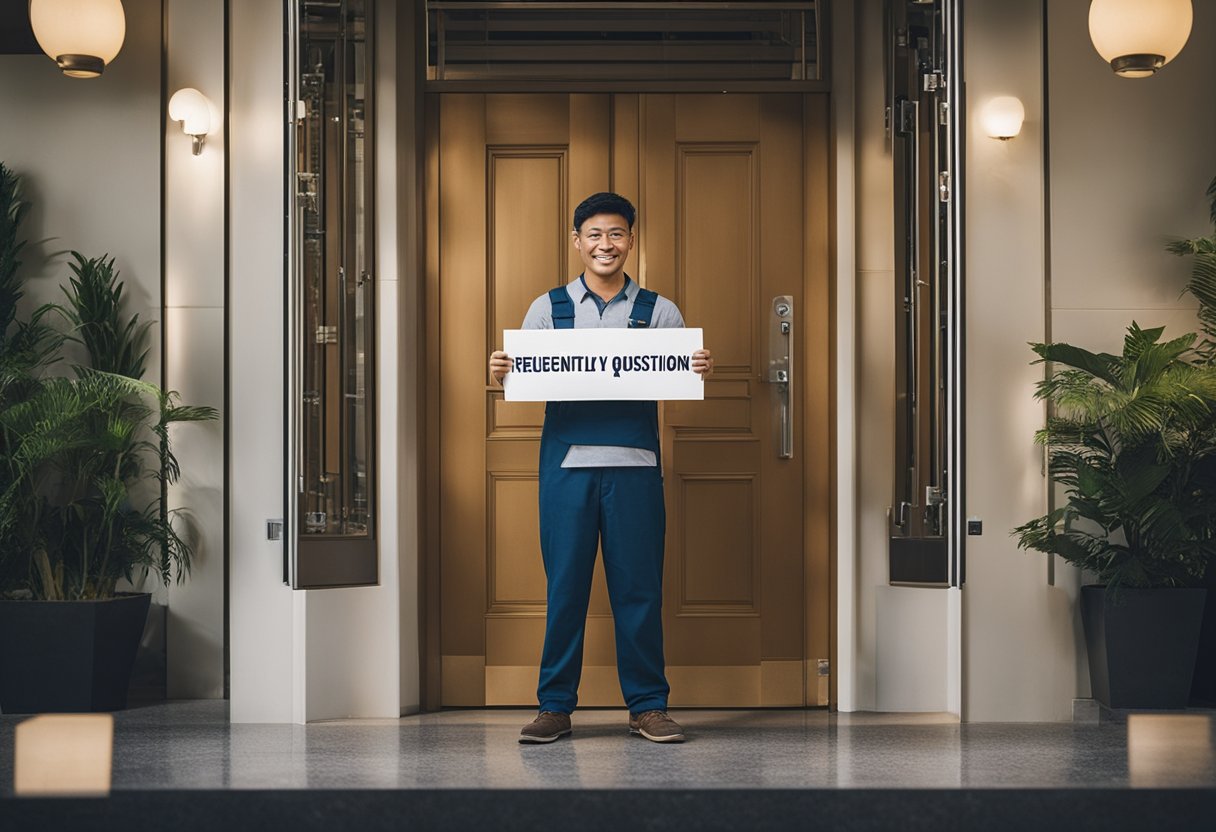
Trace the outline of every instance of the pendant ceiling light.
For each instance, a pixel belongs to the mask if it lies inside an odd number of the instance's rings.
[[[121,0],[30,0],[29,9],[31,26],[38,42],[45,53],[57,62],[64,74],[71,77],[90,78],[99,76],[120,50],[125,36],[125,19]]]
[[[1089,12],[1089,30],[1094,47],[1121,77],[1149,77],[1176,56],[1187,42],[1192,24],[1192,6],[1190,0],[1092,0]]]

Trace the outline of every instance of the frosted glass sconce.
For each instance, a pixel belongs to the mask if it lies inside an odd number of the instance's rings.
[[[174,93],[169,102],[168,111],[170,119],[182,122],[183,131],[192,137],[192,155],[200,155],[206,135],[211,131],[211,104],[204,94],[193,88],[184,88]]]
[[[982,124],[986,134],[991,137],[1002,140],[1008,140],[1017,136],[1020,132],[1025,116],[1024,106],[1018,98],[1010,96],[1002,96],[991,99],[982,109],[981,114]]]

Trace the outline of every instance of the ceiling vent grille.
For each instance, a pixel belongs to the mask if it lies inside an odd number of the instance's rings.
[[[469,0],[431,0],[427,5],[429,82],[509,81],[692,82],[804,82],[821,80],[822,2],[752,2],[736,0],[716,2],[550,2],[543,0],[476,2]]]

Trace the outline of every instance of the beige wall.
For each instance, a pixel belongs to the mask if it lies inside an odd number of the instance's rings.
[[[283,104],[282,3],[264,2],[229,2],[230,141],[229,286],[230,351],[231,469],[227,498],[230,512],[230,717],[233,722],[304,722],[306,597],[283,584],[282,542],[267,540],[266,520],[284,517],[283,395]]]
[[[855,554],[856,593],[853,641],[855,648],[852,701],[841,703],[844,710],[917,711],[945,711],[950,707],[947,666],[948,646],[948,594],[945,590],[888,586],[888,512],[893,493],[895,416],[894,411],[894,194],[891,144],[884,127],[883,24],[881,0],[859,0],[854,23],[857,35],[855,59],[856,143],[854,148],[856,201],[855,276],[856,295],[855,372],[856,549]]]
[[[856,10],[852,0],[839,0],[835,4],[832,31],[832,94],[831,199],[833,207],[834,338],[835,435],[834,439],[835,487],[834,593],[836,642],[832,651],[832,675],[836,706],[844,712],[855,709],[856,691],[857,548],[856,393],[858,376],[856,365],[856,224],[859,219],[855,177],[856,163],[856,90],[857,74],[855,25]]]
[[[858,3],[856,60],[857,140],[855,148],[858,215],[856,230],[857,363],[856,450],[858,486],[857,511],[857,583],[855,709],[874,710],[877,706],[879,593],[887,587],[888,508],[891,504],[894,475],[894,255],[893,178],[890,141],[886,138],[884,124],[883,29],[881,0],[864,0]]]
[[[416,668],[416,615],[412,599],[403,610],[399,603],[401,588],[413,586],[399,571],[398,539],[402,522],[412,519],[399,513],[399,360],[401,332],[398,311],[398,282],[416,278],[403,268],[397,245],[399,232],[397,147],[392,126],[396,121],[396,64],[392,5],[379,4],[388,26],[377,39],[381,72],[377,94],[377,264],[378,364],[380,585],[371,587],[294,591],[282,583],[282,542],[266,540],[266,519],[283,517],[283,240],[282,3],[230,3],[231,149],[229,236],[231,241],[230,273],[232,464],[229,495],[232,535],[230,594],[231,660],[231,719],[235,722],[298,722],[351,717],[395,717],[418,702],[416,675],[401,667],[402,656]],[[403,629],[415,637],[403,646]]]
[[[1142,326],[1167,325],[1167,334],[1193,330],[1195,302],[1180,295],[1189,272],[1188,262],[1163,251],[1165,237],[1192,237],[1211,232],[1204,189],[1216,174],[1216,4],[1195,2],[1192,36],[1180,55],[1151,79],[1119,79],[1088,45],[1085,10],[1073,4],[1052,4],[1049,28],[1051,147],[1051,298],[1053,338],[1099,349],[1119,349],[1124,328],[1134,317]]]
[[[966,584],[963,590],[963,718],[972,721],[1064,720],[1070,718],[1078,657],[1073,636],[1074,590],[1048,585],[1045,559],[1018,551],[1008,530],[1043,511],[1046,502],[1040,452],[1031,438],[1043,419],[1043,407],[1031,396],[1042,368],[1031,366],[1027,343],[1045,338],[1042,28],[1039,0],[1012,0],[1001,4],[969,4],[965,21],[968,124],[966,132],[966,302],[967,514],[984,520],[984,536],[968,538]],[[989,98],[1009,94],[1021,99],[1028,115],[1020,137],[1004,143],[985,136],[975,115]]]
[[[1033,384],[1042,375],[1025,343],[1048,335],[1093,349],[1118,349],[1124,327],[1132,318],[1181,330],[1193,326],[1192,303],[1178,297],[1187,267],[1160,250],[1167,234],[1196,234],[1206,229],[1203,189],[1216,171],[1216,102],[1211,93],[1216,70],[1216,10],[1209,4],[1195,3],[1195,27],[1183,55],[1152,80],[1117,79],[1094,52],[1087,36],[1085,4],[1050,4],[1047,111],[1043,98],[1042,5],[1031,0],[998,4],[968,4],[966,21],[968,106],[974,114],[991,95],[1014,94],[1024,101],[1028,118],[1020,138],[1002,143],[986,138],[973,119],[969,126],[967,213],[968,513],[984,517],[985,536],[969,540],[964,612],[964,718],[975,721],[1062,720],[1070,718],[1071,698],[1089,694],[1075,598],[1080,575],[1061,563],[1051,574],[1045,557],[1018,551],[1006,531],[1043,511],[1047,500],[1040,452],[1030,441],[1044,411],[1032,398]],[[1050,284],[1043,258],[1050,238]]]
[[[212,129],[198,157],[191,154],[191,141],[178,122],[165,119],[165,294],[164,298],[166,386],[181,393],[183,402],[214,407],[224,413],[224,161],[224,0],[166,0],[167,96],[186,86],[200,90],[212,102]],[[187,507],[197,544],[190,581],[169,588],[167,618],[168,698],[177,699],[224,697],[224,425],[221,421],[176,425],[171,435],[183,475],[170,494],[170,505]]]
[[[22,256],[27,282],[23,308],[63,298],[58,285],[68,282],[68,250],[78,250],[87,257],[113,255],[131,305],[127,308],[145,320],[161,319],[160,176],[160,0],[131,0],[126,4],[127,30],[123,49],[99,79],[66,78],[46,55],[0,55],[0,160],[22,177],[24,197],[34,204],[21,230],[29,242]],[[161,355],[158,326],[153,328],[146,378],[159,380]]]

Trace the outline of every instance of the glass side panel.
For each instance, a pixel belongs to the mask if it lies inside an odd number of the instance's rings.
[[[368,44],[365,0],[342,0],[338,2],[301,2],[298,11],[298,97],[296,147],[299,252],[295,279],[302,281],[302,362],[299,532],[303,535],[369,536],[371,528],[373,437],[370,404],[373,336],[371,261],[371,205],[368,135],[371,49]]]

